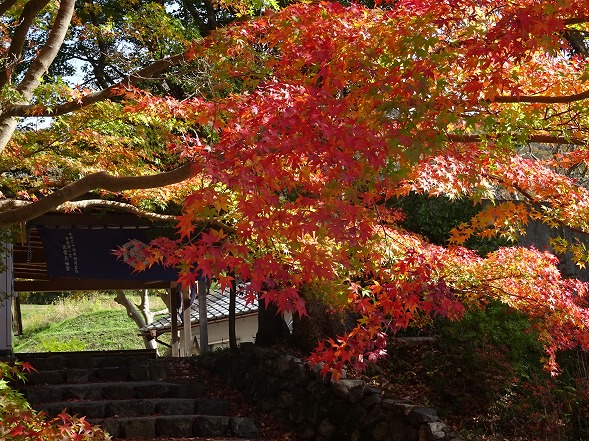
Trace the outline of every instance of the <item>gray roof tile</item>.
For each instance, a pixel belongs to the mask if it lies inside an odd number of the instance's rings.
[[[214,321],[228,318],[229,314],[229,289],[225,289],[222,293],[221,288],[211,289],[207,299],[207,317],[209,321]],[[154,333],[158,335],[167,332],[171,331],[171,315],[169,314],[139,329],[142,335],[149,335]],[[236,317],[251,314],[258,311],[258,303],[256,299],[253,303],[247,304],[246,300],[238,295],[236,301]],[[197,297],[191,307],[191,323],[193,326],[199,323],[199,302]],[[182,321],[180,315],[178,317],[178,327],[182,329]]]

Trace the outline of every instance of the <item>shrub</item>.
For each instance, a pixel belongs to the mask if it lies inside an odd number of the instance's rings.
[[[394,204],[403,210],[405,217],[402,226],[408,230],[425,236],[430,242],[440,245],[447,245],[450,237],[450,231],[463,223],[469,221],[484,208],[481,203],[477,204],[468,199],[451,199],[442,196],[436,197],[420,194],[412,194],[396,201]],[[473,237],[466,242],[465,246],[476,251],[482,256],[501,247],[499,246],[513,245],[512,243],[500,238],[495,237],[488,239]]]
[[[51,419],[47,417],[45,413],[33,410],[21,393],[14,389],[12,385],[16,382],[25,380],[25,373],[33,368],[27,363],[16,362],[12,364],[0,362],[0,439],[4,440],[27,441],[84,440],[109,441],[111,437],[99,427],[91,425],[84,417],[72,416],[64,412]]]

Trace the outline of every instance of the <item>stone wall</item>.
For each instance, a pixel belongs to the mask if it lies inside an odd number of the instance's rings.
[[[570,243],[580,243],[589,246],[589,235],[574,231],[560,226],[552,227],[537,220],[530,220],[525,227],[525,235],[520,235],[518,245],[528,247],[532,246],[541,251],[548,251],[554,254],[554,249],[550,243],[550,240],[559,237],[565,238]],[[570,252],[563,254],[556,254],[560,261],[559,268],[564,277],[576,278],[582,281],[589,282],[589,268],[582,268],[576,265]],[[490,200],[483,200],[483,207],[487,207],[492,204]],[[496,199],[492,205],[507,202],[504,200]],[[513,200],[511,202],[524,204],[524,202]]]
[[[542,251],[549,251],[554,254],[554,250],[550,243],[550,240],[557,237],[563,237],[570,243],[574,243],[578,242],[589,246],[587,235],[581,234],[562,227],[552,228],[545,224],[539,221],[531,221],[525,226],[526,234],[520,237],[519,245],[527,247],[532,246]],[[589,282],[589,268],[582,268],[576,265],[570,252],[563,255],[556,254],[560,260],[559,269],[565,277],[577,278],[582,281]]]
[[[380,390],[369,387],[362,381],[353,379],[343,379],[337,382],[326,381],[314,370],[309,369],[306,363],[295,357],[270,349],[261,348],[252,344],[243,344],[238,352],[229,352],[202,360],[204,365],[224,377],[229,384],[244,391],[251,401],[262,410],[295,428],[302,438],[317,441],[431,441],[435,440],[460,441],[439,419],[435,409],[415,405],[405,400],[383,399]]]

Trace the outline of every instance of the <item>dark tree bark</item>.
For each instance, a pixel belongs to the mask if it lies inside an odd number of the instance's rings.
[[[258,330],[256,336],[256,344],[263,346],[270,346],[280,342],[286,341],[290,335],[288,327],[283,318],[278,312],[278,308],[273,303],[266,303],[263,299],[259,298],[258,302],[259,306],[258,317]]]
[[[235,279],[230,283],[229,310],[229,315],[228,319],[229,321],[228,325],[229,329],[229,346],[231,350],[237,350],[236,324],[236,298],[237,292]]]
[[[318,297],[312,293],[308,287],[304,287],[301,291],[301,295],[305,299],[307,311],[307,315],[303,317],[293,317],[292,346],[306,353],[313,351],[319,342],[329,338],[335,339],[339,335],[341,335],[355,326],[355,320],[344,311],[336,310],[330,307]]]

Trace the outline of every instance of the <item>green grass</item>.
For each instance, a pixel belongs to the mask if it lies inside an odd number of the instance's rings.
[[[90,296],[82,296],[62,298],[49,305],[25,304],[21,305],[21,309],[23,324],[23,335],[14,337],[14,353],[31,352],[39,352],[120,350],[137,349],[144,348],[143,340],[138,334],[138,327],[127,315],[123,307],[115,302],[112,295],[101,294]],[[160,299],[155,297],[150,297],[153,309],[160,309],[164,306]],[[139,302],[138,296],[130,296],[134,304]]]

